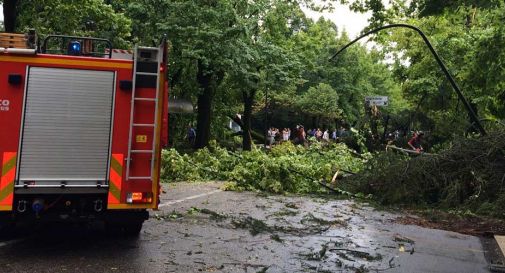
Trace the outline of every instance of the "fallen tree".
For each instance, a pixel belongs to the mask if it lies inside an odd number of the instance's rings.
[[[223,188],[230,190],[258,190],[276,193],[315,193],[326,192],[327,184],[321,184],[321,181],[330,181],[337,170],[341,172],[355,173],[362,169],[367,161],[368,154],[359,157],[355,156],[354,152],[343,144],[324,145],[320,143],[314,143],[310,147],[296,146],[289,141],[275,146],[268,151],[257,149],[236,154],[218,146],[212,141],[210,147],[202,149],[191,154],[180,154],[174,149],[164,150],[162,154],[162,164],[161,179],[166,182],[187,181],[204,181],[213,180],[230,181]],[[325,186],[324,190],[321,186]]]
[[[421,204],[445,208],[455,208],[468,210],[483,215],[504,218],[505,194],[505,130],[492,132],[487,136],[476,138],[466,138],[454,141],[448,148],[435,155],[421,155],[414,157],[399,154],[389,151],[380,154],[370,161],[367,169],[343,181],[344,188],[350,191],[372,194],[383,204]]]

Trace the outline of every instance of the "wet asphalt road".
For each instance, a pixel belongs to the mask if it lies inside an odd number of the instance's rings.
[[[159,211],[151,212],[151,219],[146,222],[139,238],[111,237],[106,235],[100,227],[86,228],[67,226],[46,226],[35,231],[23,231],[19,234],[0,238],[0,272],[336,272],[488,272],[483,248],[479,238],[451,232],[397,224],[393,221],[400,213],[378,211],[367,205],[348,200],[330,200],[319,197],[262,196],[255,193],[222,192],[216,183],[200,184],[176,184],[167,189],[162,198],[162,205]]]

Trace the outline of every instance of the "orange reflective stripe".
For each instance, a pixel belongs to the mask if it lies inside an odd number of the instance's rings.
[[[120,203],[121,180],[121,176],[112,171],[110,173],[109,193],[109,203]]]
[[[0,210],[11,210],[13,201],[13,193],[15,176],[16,166],[17,152],[4,152],[2,159],[2,167],[0,175],[1,175],[0,180]]]
[[[109,185],[108,204],[120,204],[121,198],[121,193],[123,166],[123,154],[112,154],[109,173]]]

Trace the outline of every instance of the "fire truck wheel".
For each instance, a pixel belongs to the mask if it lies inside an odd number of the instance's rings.
[[[12,221],[8,215],[4,215],[3,213],[1,214],[0,215],[0,230],[1,234],[10,234],[14,232],[16,227],[15,222]]]
[[[123,231],[125,235],[134,237],[139,236],[141,229],[142,229],[143,221],[142,222],[132,223],[126,224]]]
[[[137,222],[121,223],[106,223],[106,230],[109,235],[116,236],[121,235],[125,235],[129,237],[135,237],[139,235],[142,228],[143,222],[144,221],[138,221],[140,222],[135,221]]]

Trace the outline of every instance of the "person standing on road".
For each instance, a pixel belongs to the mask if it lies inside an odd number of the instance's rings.
[[[289,140],[289,133],[287,128],[284,128],[282,131],[282,139],[284,142]]]
[[[311,129],[309,128],[306,133],[307,133],[309,137],[312,137],[313,135],[313,129]]]
[[[337,129],[335,129],[337,128],[333,129],[331,135],[331,139],[336,142],[337,140]]]
[[[321,128],[317,128],[317,130],[315,134],[316,139],[319,141],[321,140],[323,133],[320,129]]]
[[[298,140],[296,144],[300,144],[304,145],[305,143],[306,134],[303,126],[300,125],[297,132],[297,138]]]
[[[275,141],[275,137],[276,133],[275,129],[272,127],[271,126],[267,133],[267,138],[268,136],[267,142],[268,140],[268,146],[266,147],[271,148]]]
[[[323,141],[328,142],[329,142],[329,133],[327,128],[326,130],[324,130],[322,137]]]
[[[196,132],[194,128],[189,123],[187,133],[187,137],[189,144],[193,147],[195,143],[196,136]]]

